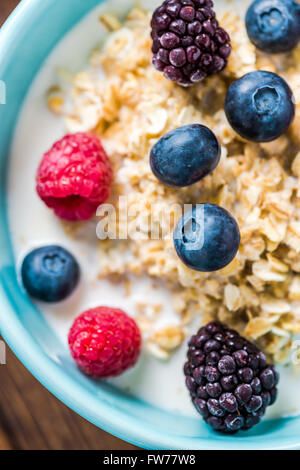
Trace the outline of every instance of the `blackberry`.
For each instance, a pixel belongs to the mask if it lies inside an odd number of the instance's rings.
[[[164,73],[165,77],[183,86],[187,87],[201,81],[212,74],[221,72],[226,66],[231,51],[230,38],[227,32],[219,26],[213,6],[213,1],[209,0],[165,0],[161,6],[155,10],[151,23],[152,30],[151,34],[153,41],[152,49],[153,55],[152,63],[156,69]]]
[[[232,435],[240,430],[247,430],[259,423],[267,408],[275,402],[277,395],[277,386],[279,379],[279,375],[274,366],[267,363],[265,355],[253,344],[241,336],[235,331],[218,322],[212,322],[199,330],[197,334],[191,337],[187,356],[188,360],[184,367],[187,387],[190,393],[193,404],[203,418],[214,430]]]

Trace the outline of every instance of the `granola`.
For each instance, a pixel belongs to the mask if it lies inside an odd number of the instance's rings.
[[[79,73],[74,77],[70,94],[71,110],[66,111],[62,104],[61,90],[53,89],[49,104],[52,110],[61,113],[64,109],[66,125],[70,132],[91,131],[99,135],[113,163],[115,179],[111,202],[118,206],[119,196],[127,196],[129,209],[133,215],[128,223],[140,227],[140,236],[127,240],[108,240],[99,242],[99,276],[145,275],[163,280],[173,296],[174,308],[178,315],[178,324],[155,331],[155,322],[160,313],[147,317],[142,314],[137,318],[143,330],[148,332],[148,349],[155,357],[166,358],[182,343],[187,327],[196,321],[198,325],[205,320],[220,319],[254,341],[278,362],[288,357],[293,334],[300,333],[300,75],[300,46],[287,55],[277,57],[261,53],[249,42],[243,21],[232,11],[224,12],[219,21],[231,35],[233,50],[228,66],[222,74],[210,78],[190,89],[184,89],[165,79],[151,64],[150,13],[136,7],[128,15],[123,25],[109,14],[100,19],[111,30],[102,49],[92,52],[90,68]],[[229,82],[257,68],[277,72],[287,80],[294,91],[296,102],[296,117],[289,133],[268,144],[247,143],[235,133],[227,122],[223,108],[225,95]],[[216,203],[229,210],[238,221],[241,233],[241,243],[238,255],[230,265],[217,273],[203,273],[192,271],[181,263],[175,252],[170,234],[179,217],[177,207],[204,201]],[[177,190],[165,187],[154,177],[149,165],[150,149],[160,136],[177,127],[192,123],[204,124],[212,129],[219,139],[222,146],[221,162],[216,170],[201,182],[191,187]],[[155,221],[162,236],[157,240],[150,239],[148,222],[153,205],[160,208],[155,215]],[[127,221],[117,219],[115,230],[120,238],[128,230]],[[171,223],[170,227],[163,215],[171,207]]]

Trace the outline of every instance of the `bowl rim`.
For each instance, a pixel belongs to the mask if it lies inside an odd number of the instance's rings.
[[[19,359],[35,378],[55,396],[78,414],[95,425],[119,438],[146,449],[193,449],[193,443],[197,443],[195,448],[208,450],[241,449],[266,449],[275,450],[300,449],[300,436],[290,436],[265,440],[255,436],[251,436],[234,440],[224,439],[213,439],[200,436],[196,438],[182,435],[168,435],[158,429],[146,426],[133,416],[127,415],[124,421],[124,411],[109,407],[94,397],[81,385],[48,356],[25,328],[17,316],[14,304],[7,291],[5,284],[0,283],[0,302],[2,306],[0,318],[0,330],[4,339]],[[0,63],[8,53],[11,40],[22,28],[34,10],[36,15],[38,9],[41,14],[43,7],[52,0],[22,0],[1,28],[0,33]],[[94,405],[101,413],[101,422],[95,418],[93,413]]]

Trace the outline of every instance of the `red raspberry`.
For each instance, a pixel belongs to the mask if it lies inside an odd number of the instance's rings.
[[[48,207],[54,209],[55,214],[62,219],[70,221],[78,221],[87,220],[93,217],[98,206],[106,201],[109,196],[112,179],[112,169],[108,158],[98,138],[90,134],[79,133],[71,135],[67,135],[57,142],[51,148],[44,156],[37,172],[37,190],[38,194]]]
[[[129,368],[135,365],[139,357],[141,346],[141,335],[138,327],[135,321],[124,312],[119,309],[104,307],[100,307],[86,311],[81,314],[74,322],[69,333],[69,344],[72,356],[77,364],[86,374],[101,378],[120,375]]]

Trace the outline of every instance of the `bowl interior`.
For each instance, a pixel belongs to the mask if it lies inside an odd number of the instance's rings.
[[[249,433],[231,437],[226,437],[213,433],[195,415],[194,419],[170,413],[129,396],[108,384],[96,382],[85,377],[79,372],[71,359],[65,346],[54,333],[39,312],[21,290],[18,284],[7,219],[7,201],[9,196],[6,192],[7,163],[15,126],[23,100],[34,77],[44,60],[60,38],[87,13],[102,1],[96,0],[56,0],[23,0],[1,31],[0,36],[0,79],[6,84],[6,105],[0,104],[0,176],[1,180],[0,189],[0,301],[1,305],[0,320],[0,330],[7,342],[27,368],[55,395],[78,413],[98,426],[122,438],[145,448],[166,449],[239,449],[300,448],[300,418],[290,418],[263,422]],[[30,209],[27,216],[30,224]]]

